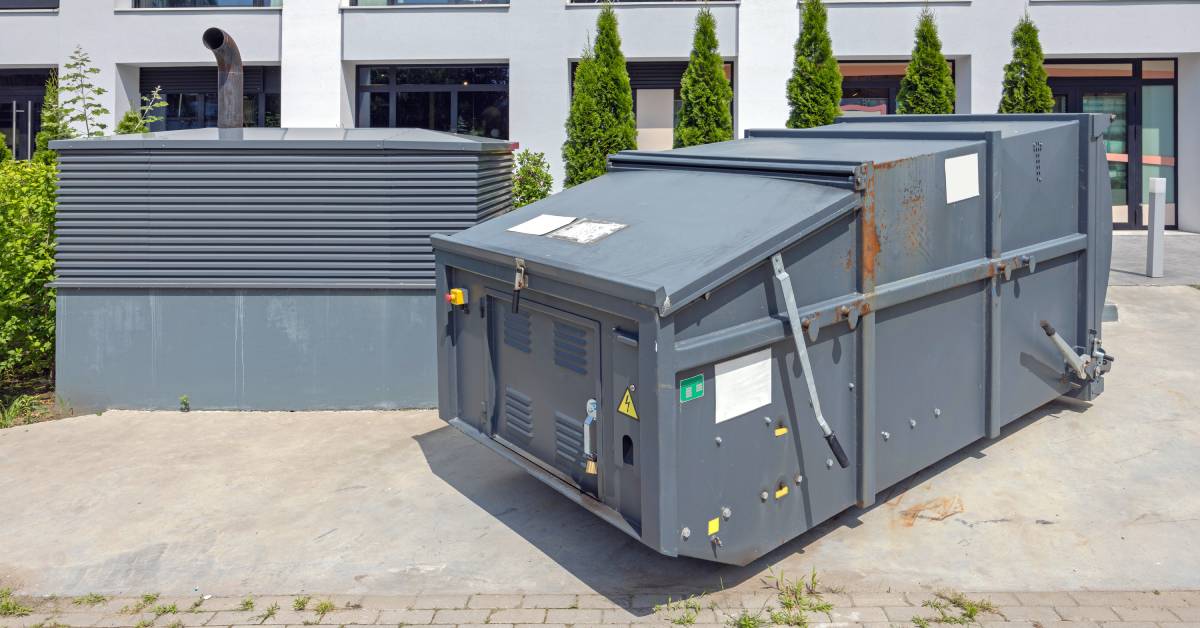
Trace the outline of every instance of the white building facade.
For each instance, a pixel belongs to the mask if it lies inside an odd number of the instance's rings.
[[[161,86],[169,104],[161,129],[215,125],[215,68],[199,37],[206,27],[220,27],[236,38],[246,64],[246,124],[303,127],[415,126],[507,138],[526,148],[546,153],[559,181],[573,66],[591,37],[599,7],[595,1],[537,0],[0,0],[0,128],[20,157],[28,153],[36,129],[41,87],[50,69],[63,67],[77,45],[87,52],[100,72],[94,81],[108,91],[100,98],[111,112],[110,127],[150,89]],[[1003,67],[1011,57],[1010,32],[1026,10],[1038,25],[1059,110],[1111,113],[1116,117],[1108,138],[1114,197],[1114,223],[1124,227],[1142,227],[1149,177],[1167,177],[1169,225],[1200,232],[1200,0],[826,0],[835,52],[845,75],[843,108],[849,115],[883,115],[895,111],[895,94],[913,43],[913,29],[923,6],[933,9],[958,90],[958,113],[995,113],[1000,96]],[[788,114],[784,90],[801,19],[797,0],[709,0],[735,95],[734,118],[738,137],[745,129],[782,126]],[[689,55],[695,16],[704,2],[623,0],[615,2],[633,86],[641,148],[669,148],[680,77]]]

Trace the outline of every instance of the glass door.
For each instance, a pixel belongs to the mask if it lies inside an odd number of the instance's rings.
[[[39,104],[30,99],[12,100],[0,102],[0,131],[4,136],[4,143],[16,159],[29,159],[32,155],[37,124],[40,108]]]
[[[1136,154],[1132,148],[1133,140],[1130,123],[1133,106],[1132,90],[1097,90],[1083,89],[1079,97],[1080,109],[1083,113],[1106,113],[1113,117],[1105,136],[1112,192],[1112,208],[1114,225],[1130,226],[1141,224],[1132,200],[1140,198],[1139,185],[1130,185],[1141,181],[1130,169],[1137,166],[1136,159],[1131,163],[1130,154]]]

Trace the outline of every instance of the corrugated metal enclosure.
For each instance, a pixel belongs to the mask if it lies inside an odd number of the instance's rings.
[[[184,394],[193,408],[290,409],[424,407],[436,405],[432,233],[454,233],[511,208],[511,150],[508,142],[410,129],[208,129],[56,142],[60,154],[61,182],[57,223],[57,385],[60,396],[77,408],[174,408]]]

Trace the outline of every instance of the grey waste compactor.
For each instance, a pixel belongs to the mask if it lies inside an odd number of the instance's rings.
[[[439,293],[439,409],[444,419],[598,515],[662,553],[743,565],[855,504],[868,505],[885,489],[1063,394],[1090,401],[1099,394],[1113,358],[1103,352],[1100,332],[1111,240],[1111,199],[1104,143],[1105,117],[1085,115],[850,118],[815,130],[749,132],[747,139],[660,153],[630,152],[612,156],[609,174],[451,236],[433,236]]]

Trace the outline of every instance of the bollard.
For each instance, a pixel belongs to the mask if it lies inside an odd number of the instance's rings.
[[[1146,276],[1152,278],[1159,278],[1164,276],[1163,259],[1164,255],[1166,178],[1149,178],[1149,207],[1147,219],[1147,251]]]

